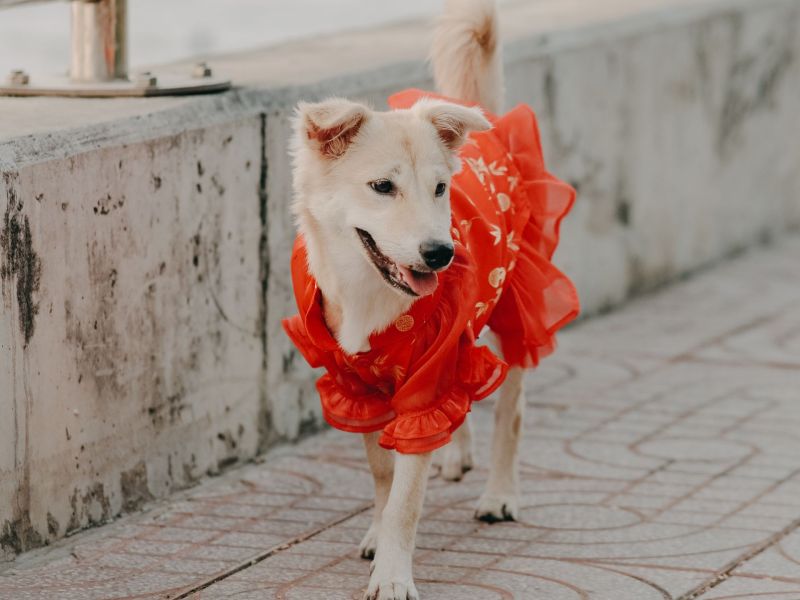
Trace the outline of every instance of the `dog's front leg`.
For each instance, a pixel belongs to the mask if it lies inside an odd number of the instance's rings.
[[[394,457],[392,452],[381,447],[378,442],[382,432],[364,434],[364,441],[367,457],[374,481],[375,493],[375,501],[373,521],[359,547],[361,557],[367,559],[373,559],[375,555],[382,514],[388,500],[391,488],[394,468]]]
[[[523,368],[516,367],[509,370],[506,380],[501,387],[498,401],[495,407],[495,423],[492,442],[490,474],[486,489],[479,501],[475,517],[483,521],[492,522],[518,519],[519,510],[519,497],[518,452],[524,415],[525,400],[523,390]]]
[[[375,560],[372,564],[372,572],[365,598],[369,600],[418,600],[419,597],[412,576],[412,559],[418,521],[421,516],[432,453],[423,454],[397,454],[395,461],[394,475],[388,500],[381,516]]]

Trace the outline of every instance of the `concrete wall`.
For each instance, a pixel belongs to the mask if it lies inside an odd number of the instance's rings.
[[[255,454],[260,437],[263,306],[260,267],[261,220],[260,215],[261,119],[257,116],[130,146],[109,146],[60,160],[46,161],[6,172],[2,181],[3,317],[0,332],[3,426],[0,436],[0,507],[3,545],[18,549],[130,510],[223,465]]]
[[[416,23],[219,59],[216,66],[246,86],[226,94],[207,98],[104,101],[0,99],[0,224],[2,303],[0,326],[0,461],[0,545],[7,556],[138,507],[283,440],[291,440],[321,425],[310,372],[280,331],[280,318],[294,311],[288,275],[293,228],[286,209],[290,186],[286,146],[291,108],[297,98],[339,94],[366,98],[381,106],[388,92],[408,86],[430,86],[422,60],[429,33]],[[527,101],[538,110],[551,169],[580,189],[580,201],[564,227],[558,262],[577,282],[587,314],[619,304],[629,296],[713,262],[730,253],[800,225],[800,120],[796,116],[800,94],[800,4],[795,0],[660,1],[643,13],[642,4],[617,2],[615,10],[542,8],[541,2],[504,7],[509,102]]]

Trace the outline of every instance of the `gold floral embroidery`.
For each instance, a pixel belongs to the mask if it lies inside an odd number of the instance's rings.
[[[398,331],[402,332],[406,332],[412,329],[414,325],[414,318],[410,315],[406,314],[399,317],[395,322],[395,326]]]
[[[494,239],[493,245],[495,246],[499,245],[502,239],[502,231],[499,226],[495,225],[491,225],[490,233]]]
[[[514,239],[514,233],[513,231],[508,234],[507,240],[507,248],[513,252],[517,252],[521,249]]]
[[[488,165],[487,168],[490,173],[495,176],[500,176],[505,175],[508,171],[508,167],[504,165],[498,165],[496,161],[494,161]]]
[[[506,276],[506,271],[503,267],[498,267],[490,272],[488,279],[491,286],[495,288],[499,288],[505,280]]]
[[[486,176],[489,172],[488,168],[482,156],[477,158],[464,158],[464,160],[470,168],[480,180],[481,184],[485,185],[486,181]]]
[[[386,361],[388,357],[385,355],[380,355],[374,359],[370,367],[370,371],[374,377],[379,378],[381,377],[384,371],[384,366]]]
[[[511,198],[507,194],[503,193],[497,194],[498,204],[502,212],[508,211],[511,206]]]
[[[406,374],[405,368],[399,365],[394,365],[392,368],[392,374],[395,380],[396,381],[400,381],[404,379]]]
[[[390,373],[396,382],[404,379],[406,372],[405,367],[398,365],[393,365],[389,366],[387,362],[389,358],[387,355],[381,355],[373,360],[372,364],[370,366],[370,371],[374,377],[381,379]]]

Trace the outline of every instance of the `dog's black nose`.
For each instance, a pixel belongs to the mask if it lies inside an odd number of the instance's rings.
[[[454,248],[451,242],[445,243],[438,241],[424,242],[420,247],[420,253],[423,258],[426,265],[433,270],[441,269],[449,265],[454,255]]]

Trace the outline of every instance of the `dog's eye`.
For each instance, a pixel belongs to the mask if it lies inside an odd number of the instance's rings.
[[[443,196],[446,190],[446,184],[442,182],[441,182],[439,183],[438,183],[435,189],[435,197],[439,197]]]
[[[389,195],[394,193],[396,189],[393,183],[389,180],[379,180],[368,183],[373,190],[379,194],[384,195]]]

